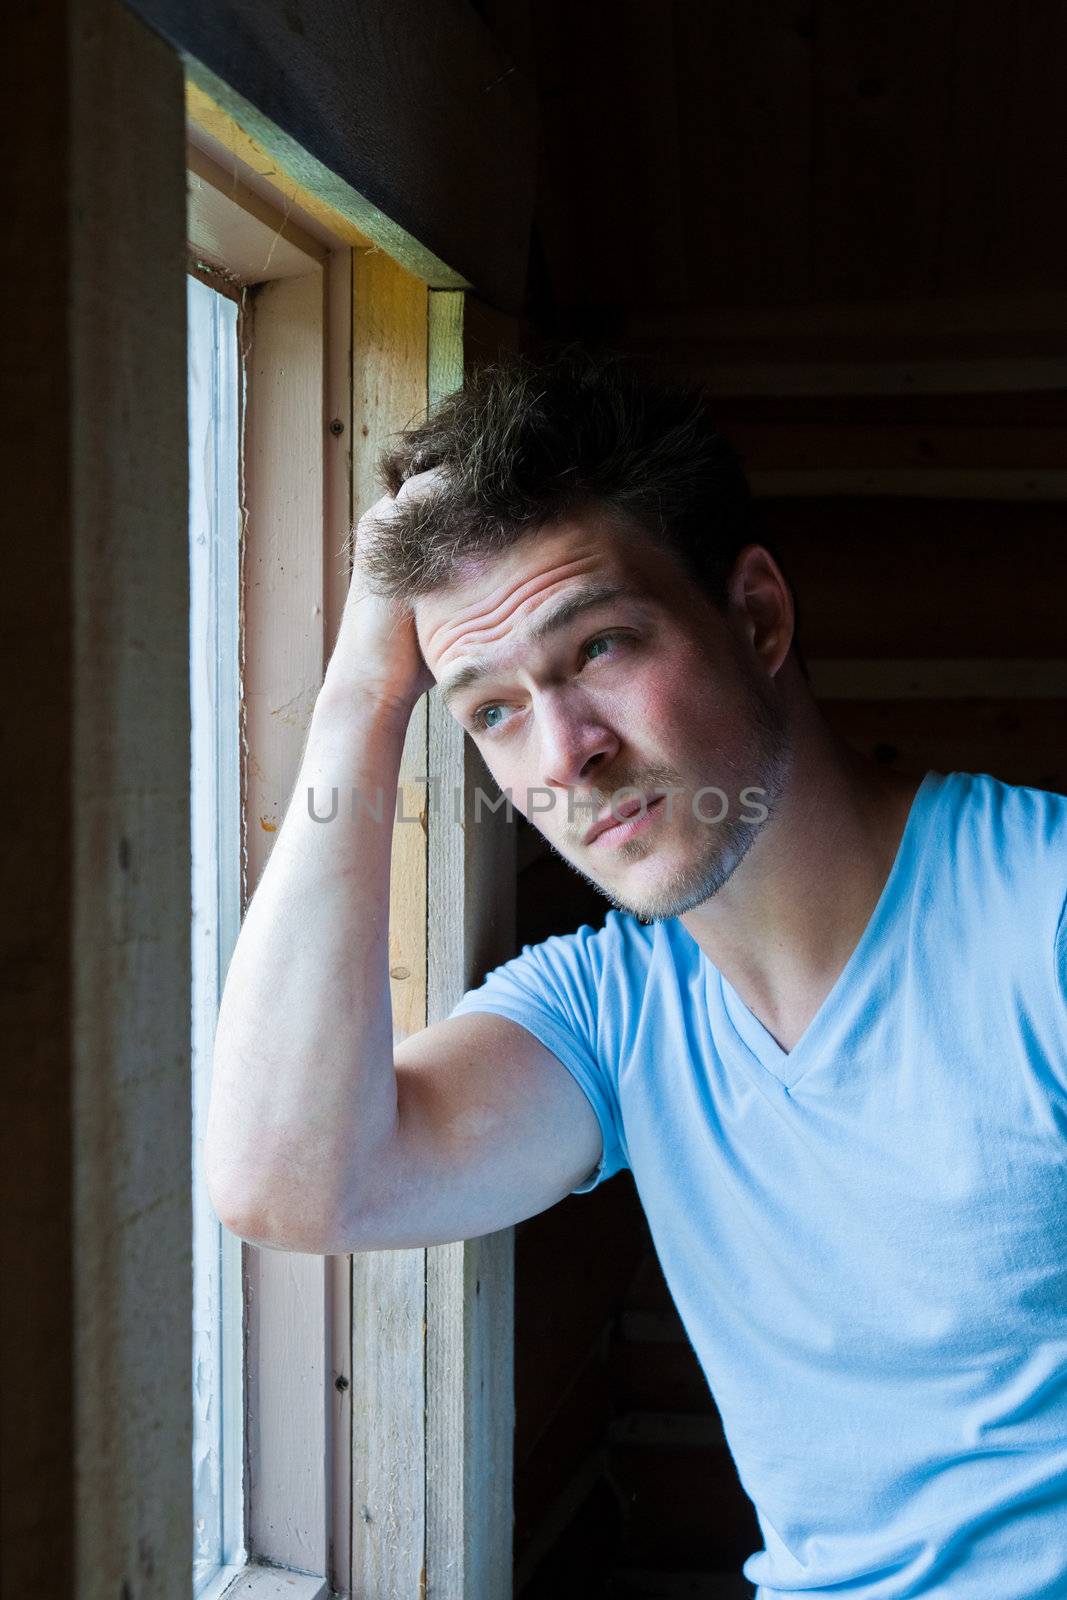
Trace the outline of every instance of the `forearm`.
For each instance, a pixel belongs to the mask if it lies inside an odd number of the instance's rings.
[[[373,693],[335,659],[316,705],[293,797],[248,910],[230,964],[217,1027],[205,1161],[213,1199],[227,1225],[254,1238],[304,1241],[306,1248],[345,1211],[367,1158],[393,1131],[397,1112],[388,970],[389,869],[394,804],[408,710]],[[318,816],[330,816],[333,790],[338,790],[337,816],[330,821],[315,821],[307,800],[312,789]]]

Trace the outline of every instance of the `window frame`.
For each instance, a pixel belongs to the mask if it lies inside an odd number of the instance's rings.
[[[248,174],[236,159],[228,170],[198,143],[194,125],[187,157],[195,200],[210,207],[211,258],[205,262],[202,237],[191,250],[200,277],[239,285],[245,392],[242,438],[240,586],[241,909],[247,909],[292,788],[311,712],[344,602],[343,548],[350,527],[351,481],[349,466],[352,247],[337,239],[332,249],[244,180]],[[229,1236],[239,1253],[243,1324],[241,1563],[225,1565],[201,1588],[199,1600],[217,1600],[239,1580],[242,1594],[275,1591],[283,1569],[287,1592],[308,1600],[347,1590],[347,1495],[343,1493],[350,1448],[350,1405],[344,1384],[349,1337],[350,1261],[261,1250]]]
[[[240,633],[241,439],[244,413],[241,297],[231,286],[197,268],[189,274],[211,308],[210,351],[205,363],[206,396],[190,408],[190,503],[197,484],[196,456],[206,434],[216,446],[204,470],[200,526],[206,536],[190,543],[190,670],[193,774],[205,770],[208,777],[192,787],[190,811],[193,875],[193,935],[191,951],[193,998],[193,1158],[201,1170],[199,1186],[194,1182],[194,1320],[196,1311],[197,1230],[215,1258],[206,1275],[218,1306],[217,1321],[207,1331],[210,1355],[208,1401],[220,1399],[216,1384],[222,1382],[216,1461],[220,1478],[216,1510],[222,1531],[223,1567],[231,1553],[239,1565],[245,1561],[243,1515],[243,1309],[241,1241],[222,1227],[211,1207],[202,1175],[202,1151],[211,1073],[211,1047],[224,975],[239,930],[241,911]],[[198,1599],[215,1591],[214,1578],[197,1585],[194,1555],[194,1594]],[[220,398],[224,419],[220,439],[213,403]],[[194,1347],[193,1384],[197,1392],[199,1360]],[[220,311],[229,305],[232,324]],[[237,1435],[238,1451],[227,1447]]]
[[[431,1576],[441,1600],[510,1594],[513,1395],[513,1230],[463,1244],[328,1258],[242,1246],[245,1317],[245,1566],[220,1572],[200,1600],[219,1600],[239,1578],[242,1596],[280,1593],[315,1600],[334,1594],[422,1596]],[[506,320],[478,309],[460,290],[435,290],[298,185],[192,82],[186,104],[193,138],[202,142],[193,170],[260,221],[286,227],[286,245],[306,248],[332,223],[333,248],[308,249],[309,271],[262,283],[247,295],[251,331],[245,447],[245,524],[242,553],[244,906],[252,894],[292,789],[313,704],[339,625],[350,572],[341,551],[355,517],[380,496],[375,463],[387,438],[463,379],[464,361],[513,341]],[[391,881],[390,962],[395,1032],[404,1036],[447,1012],[486,966],[510,953],[510,915],[500,884],[513,882],[514,834],[504,821],[465,831],[450,807],[430,811],[428,776],[472,790],[485,771],[455,722],[425,695],[410,720],[401,767],[406,815],[421,814],[426,826],[395,830]],[[287,393],[270,387],[271,366],[288,370]],[[306,425],[320,391],[322,427]],[[287,481],[274,477],[284,444]]]

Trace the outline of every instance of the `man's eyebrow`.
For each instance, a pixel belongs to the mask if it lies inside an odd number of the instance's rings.
[[[630,585],[598,584],[572,593],[531,626],[528,637],[537,642],[542,642],[552,634],[565,628],[579,616],[591,609],[624,600],[648,605],[648,596]],[[475,658],[462,667],[449,679],[439,685],[441,702],[446,705],[461,692],[491,674],[496,668],[484,658]]]

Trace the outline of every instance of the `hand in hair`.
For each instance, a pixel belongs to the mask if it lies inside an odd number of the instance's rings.
[[[368,548],[386,532],[401,508],[408,513],[413,504],[432,501],[433,493],[442,487],[445,477],[439,467],[409,477],[396,495],[385,495],[360,518],[352,540],[353,568],[351,582],[334,654],[327,670],[327,680],[380,695],[383,700],[409,712],[421,694],[433,686],[435,681],[423,658],[418,644],[411,605],[378,594],[369,581],[362,562]]]

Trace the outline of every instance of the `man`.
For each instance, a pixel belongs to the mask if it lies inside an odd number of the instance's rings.
[[[389,493],[359,525],[352,594],[314,715],[295,795],[235,950],[220,1015],[206,1163],[218,1213],[236,1233],[277,1247],[330,1253],[450,1241],[500,1229],[631,1166],[666,1277],[716,1399],[766,1543],[745,1565],[763,1600],[789,1595],[1027,1600],[1067,1596],[1067,798],[964,773],[903,777],[858,757],[831,733],[814,702],[796,646],[794,596],[772,551],[751,539],[745,484],[697,389],[647,382],[622,363],[570,355],[491,369],[404,437],[384,464]],[[614,902],[605,925],[528,947],[462,1000],[450,1018],[393,1049],[388,984],[389,822],[316,823],[305,796],[394,791],[406,721],[419,694],[434,685],[478,745],[493,776],[559,852]]]

